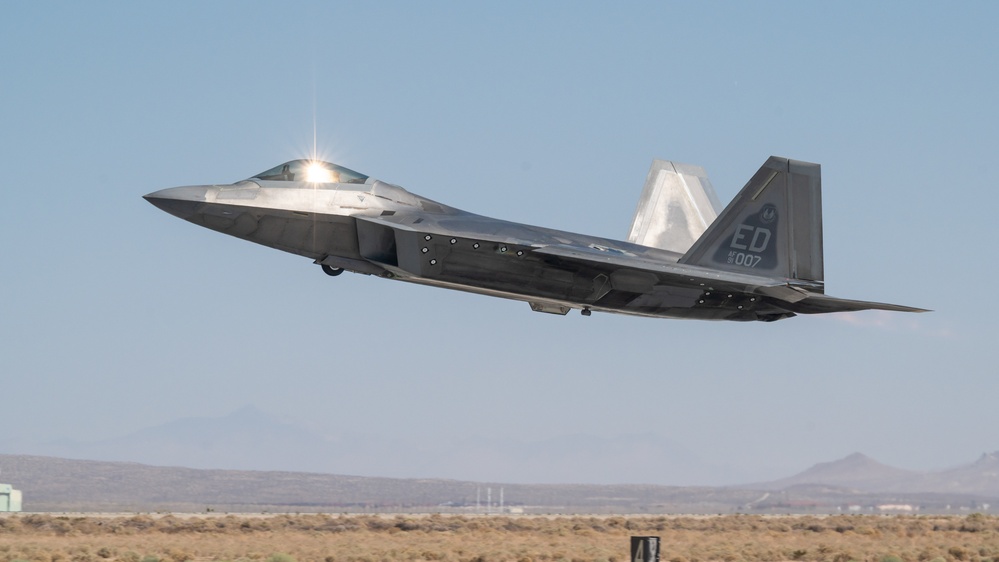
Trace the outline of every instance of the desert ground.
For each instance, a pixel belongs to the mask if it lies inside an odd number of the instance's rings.
[[[629,560],[629,536],[654,534],[663,538],[661,560],[671,562],[755,561],[902,562],[999,562],[999,517],[974,514],[963,516],[898,516],[848,515],[828,517],[736,515],[712,516],[586,516],[322,515],[127,514],[123,515],[6,514],[0,518],[0,562],[177,562],[200,561],[258,562],[359,562],[410,561],[621,562]]]

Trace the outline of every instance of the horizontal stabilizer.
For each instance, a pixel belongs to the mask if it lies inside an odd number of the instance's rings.
[[[684,254],[716,218],[722,207],[703,168],[696,166],[657,159],[653,161],[636,211],[628,238],[629,242]]]
[[[805,298],[795,303],[790,309],[796,312],[805,314],[839,312],[846,312],[868,310],[881,310],[897,312],[930,312],[930,310],[894,304],[846,299],[839,298],[821,294],[809,293]]]

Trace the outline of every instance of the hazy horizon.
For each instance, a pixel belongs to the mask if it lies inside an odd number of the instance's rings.
[[[599,436],[578,434],[546,439],[498,439],[478,435],[452,443],[413,444],[376,435],[357,433],[324,434],[299,425],[289,418],[282,420],[250,404],[223,415],[177,419],[123,435],[94,441],[61,440],[49,442],[0,441],[0,452],[95,461],[113,461],[198,469],[296,472],[408,479],[438,479],[516,484],[649,484],[669,486],[740,486],[788,480],[817,470],[821,473],[833,466],[862,464],[891,472],[888,479],[898,479],[895,470],[918,476],[972,465],[999,452],[987,451],[973,459],[951,459],[929,471],[884,464],[869,452],[857,451],[843,457],[819,459],[795,470],[744,468],[734,458],[721,465],[705,462],[697,453],[652,433]]]

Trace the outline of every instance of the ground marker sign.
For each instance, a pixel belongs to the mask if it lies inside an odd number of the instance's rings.
[[[656,536],[631,536],[631,562],[660,562],[659,554],[660,550],[660,537]]]

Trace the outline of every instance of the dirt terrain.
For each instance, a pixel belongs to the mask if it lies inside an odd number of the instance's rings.
[[[964,516],[782,516],[736,515],[684,517],[658,516],[562,516],[316,515],[103,515],[8,514],[0,517],[0,562],[177,562],[200,561],[264,562],[367,562],[432,560],[463,562],[507,561],[526,562],[557,561],[626,562],[630,535],[657,535],[663,537],[662,560],[673,562],[749,561],[910,562],[999,562],[999,517],[976,514]]]

